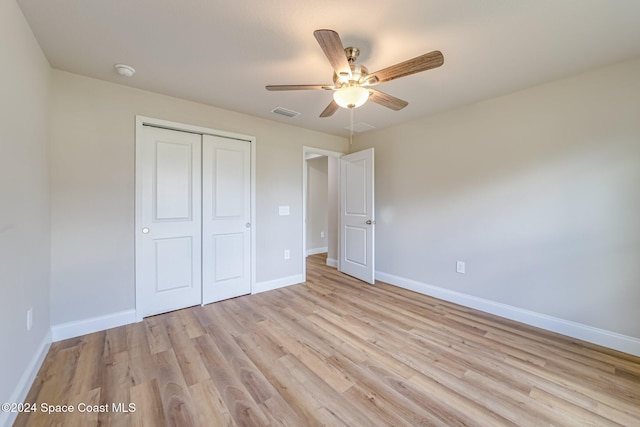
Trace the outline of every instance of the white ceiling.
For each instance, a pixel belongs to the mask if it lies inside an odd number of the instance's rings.
[[[398,113],[371,102],[355,110],[355,123],[363,122],[381,128],[623,60],[640,57],[640,0],[236,0],[17,0],[53,68],[67,71],[337,135],[348,136],[349,111],[341,109],[330,119],[317,117],[331,100],[330,91],[267,92],[265,84],[332,84],[332,70],[313,36],[314,29],[331,28],[339,33],[345,46],[356,46],[362,51],[359,61],[371,72],[436,49],[442,51],[446,60],[442,67],[382,84],[375,88],[410,102],[408,107]],[[129,80],[115,73],[114,63],[126,63],[138,71]],[[286,118],[269,112],[279,106],[303,113],[296,118]]]

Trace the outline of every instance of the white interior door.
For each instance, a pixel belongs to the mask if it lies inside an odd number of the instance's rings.
[[[339,270],[366,282],[373,284],[375,280],[375,250],[374,233],[375,229],[374,204],[374,148],[361,151],[341,157],[341,172],[340,176],[341,192],[340,237],[341,241]]]
[[[215,136],[203,135],[203,220],[202,224],[203,246],[203,302],[204,304],[251,293],[251,270],[250,266],[251,246],[251,151],[250,142]]]
[[[143,317],[194,305],[201,304],[201,136],[196,134],[143,126],[142,135],[137,144],[136,182],[137,187],[136,252],[136,292],[138,316]]]

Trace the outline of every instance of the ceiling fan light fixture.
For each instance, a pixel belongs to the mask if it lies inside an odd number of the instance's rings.
[[[399,111],[407,106],[408,102],[369,87],[374,85],[439,67],[444,64],[444,58],[441,52],[436,50],[396,64],[369,74],[367,67],[356,62],[359,56],[359,49],[354,47],[344,48],[339,35],[336,31],[328,29],[319,29],[314,32],[314,36],[332,67],[333,71],[333,85],[267,85],[266,89],[270,91],[299,90],[333,90],[333,99],[318,117],[324,118],[332,116],[339,108],[353,109],[363,105],[370,98],[375,103],[395,111]]]
[[[367,100],[369,96],[369,91],[363,87],[357,86],[347,86],[336,90],[333,94],[334,101],[342,108],[356,108],[364,104]]]

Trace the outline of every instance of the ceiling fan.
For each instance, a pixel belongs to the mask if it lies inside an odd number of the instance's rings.
[[[269,85],[265,88],[270,91],[305,90],[324,90],[333,91],[333,99],[319,117],[330,117],[340,108],[355,108],[361,106],[369,99],[376,103],[396,111],[408,106],[408,102],[371,88],[373,86],[398,78],[439,67],[444,63],[444,57],[440,51],[433,51],[369,74],[366,66],[355,63],[360,53],[359,48],[353,47],[344,48],[337,32],[327,29],[320,29],[313,32],[315,37],[334,70],[333,79],[333,84],[323,85]]]

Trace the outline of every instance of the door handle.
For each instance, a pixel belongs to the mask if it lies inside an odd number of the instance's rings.
[[[247,222],[245,225],[246,228],[251,228],[251,223]]]
[[[142,229],[142,233],[144,234],[148,234],[150,231],[151,230],[147,227],[143,227]]]
[[[368,221],[367,219],[366,224],[369,225],[375,224],[375,221],[369,220]]]

